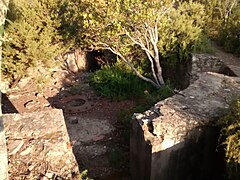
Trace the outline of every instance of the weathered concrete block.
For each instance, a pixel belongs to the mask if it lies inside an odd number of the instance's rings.
[[[217,161],[220,154],[216,153],[216,146],[219,130],[214,126],[217,122],[218,118],[224,114],[228,107],[228,102],[232,100],[236,94],[240,94],[240,78],[236,77],[230,77],[215,73],[203,73],[196,82],[176,95],[158,103],[149,110],[142,114],[135,114],[132,127],[132,132],[130,142],[130,158],[132,179],[145,180],[194,180],[212,180],[221,178],[221,167]]]
[[[5,137],[5,133],[3,125],[2,116],[1,114],[0,119],[0,179],[3,180],[7,180],[8,178],[8,165],[7,150]]]
[[[65,179],[79,179],[79,173],[78,166],[72,151],[72,147],[70,141],[67,131],[62,111],[63,110],[56,109],[52,110],[32,113],[14,114],[5,114],[3,117],[7,141],[9,160],[9,179],[18,179],[19,177],[23,177],[27,179],[49,178],[51,176],[53,179],[58,177]]]

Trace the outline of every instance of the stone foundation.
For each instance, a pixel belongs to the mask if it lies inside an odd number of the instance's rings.
[[[72,148],[63,116],[62,110],[53,109],[53,110],[32,113],[14,114],[4,114],[3,119],[7,143],[9,168],[8,166],[9,179],[18,179],[21,177],[25,179],[79,179],[79,173],[78,166],[73,153]]]
[[[240,94],[240,78],[236,77],[231,77],[215,73],[202,73],[198,79],[186,89],[171,97],[159,102],[149,110],[142,114],[134,114],[130,144],[130,158],[132,179],[145,180],[199,180],[212,180],[221,178],[222,168],[221,163],[216,161],[221,154],[216,152],[216,144],[218,137],[218,130],[216,126],[218,118],[225,114],[228,108],[228,103],[238,94]]]

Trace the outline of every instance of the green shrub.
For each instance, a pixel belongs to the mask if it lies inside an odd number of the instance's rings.
[[[203,4],[205,8],[204,7],[206,14],[209,16],[206,20],[206,27],[205,29],[210,37],[215,40],[222,46],[223,46],[226,51],[240,55],[240,1],[238,0],[204,0],[206,1],[200,0],[196,0],[199,2]]]
[[[61,7],[62,11],[61,20],[62,25],[61,27],[64,32],[64,37],[69,40],[70,39],[81,46],[84,45],[92,48],[101,49],[110,49],[123,61],[130,63],[133,71],[138,71],[140,78],[153,84],[158,88],[164,83],[161,76],[161,70],[157,64],[163,59],[158,59],[158,54],[166,58],[172,54],[180,54],[177,56],[184,60],[188,56],[192,46],[199,37],[205,24],[206,15],[202,5],[193,1],[176,1],[177,9],[171,0],[155,1],[135,0],[131,1],[127,0],[118,1],[110,0],[97,1],[91,0],[85,1],[77,0],[70,0]],[[141,63],[143,73],[133,68],[139,63],[139,53],[142,59],[149,59],[147,65]],[[153,32],[157,34],[155,43],[155,37],[147,32]],[[157,31],[153,31],[155,27]],[[144,73],[148,73],[147,77]],[[155,51],[153,46],[156,46]],[[152,59],[153,63],[151,64]]]
[[[80,180],[93,180],[93,179],[88,177],[88,170],[83,170],[80,174]]]
[[[207,35],[207,33],[203,33],[199,36],[198,40],[193,43],[192,47],[192,51],[195,53],[213,53],[213,48],[212,48],[210,39]]]
[[[47,69],[55,66],[59,63],[54,59],[63,49],[61,42],[61,38],[58,34],[58,30],[59,22],[54,18],[53,9],[57,7],[56,1],[52,0],[51,1],[43,0],[33,0],[29,1],[21,0],[12,0],[9,5],[9,12],[7,18],[10,19],[11,23],[7,23],[5,31],[10,40],[4,44],[3,49],[3,59],[2,72],[5,78],[12,82],[20,80],[23,77],[27,76],[31,68],[35,69],[34,70],[34,76],[36,76],[39,68],[43,68]]]
[[[226,19],[225,17],[225,21],[223,21],[219,30],[219,36],[218,40],[227,52],[234,53],[238,55],[240,55],[240,2],[239,0],[234,3],[236,4],[232,4],[232,8],[227,17]],[[233,3],[233,1],[229,1],[232,3]]]
[[[225,153],[227,165],[227,178],[232,180],[236,180],[240,179],[240,98],[239,98],[231,105],[229,113],[224,117],[221,119],[221,123],[223,127],[221,132],[222,132],[223,143],[225,146]]]
[[[223,27],[220,31],[220,35],[219,39],[220,45],[222,45],[227,52],[233,53],[237,55],[240,55],[240,12],[239,10],[239,15],[238,20],[230,19]]]
[[[154,88],[149,84],[141,80],[129,70],[126,66],[121,64],[122,63],[117,62],[116,64],[112,65],[106,65],[104,66],[99,70],[94,73],[91,79],[90,84],[92,86],[102,95],[110,98],[116,100],[128,99],[140,97],[144,95],[144,90],[150,91]]]

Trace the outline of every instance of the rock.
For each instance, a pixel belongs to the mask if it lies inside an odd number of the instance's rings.
[[[17,153],[21,148],[24,144],[24,142],[25,141],[21,140],[15,139],[17,140],[11,140],[11,142],[10,144],[8,140],[8,148],[9,150],[8,149],[9,155],[13,155]]]
[[[7,92],[9,88],[9,82],[1,80],[0,85],[0,92],[3,93],[7,93]]]
[[[78,122],[78,121],[77,117],[69,117],[69,122],[72,124],[77,124]]]
[[[24,156],[30,154],[30,153],[33,149],[33,147],[31,146],[29,147],[20,153],[21,156]]]
[[[44,95],[40,93],[35,93],[35,96],[40,98],[44,97]]]
[[[70,136],[72,141],[90,142],[93,138],[97,137],[101,137],[107,134],[112,132],[114,129],[114,127],[106,120],[89,118],[84,118],[76,117],[79,123],[75,124],[70,123],[68,118],[67,117],[66,121],[68,124],[68,132]],[[79,129],[82,132],[80,133],[79,134]],[[73,117],[69,118],[72,119]]]
[[[58,177],[57,175],[56,180],[63,180],[63,178],[59,176]]]
[[[30,76],[29,78],[23,78],[19,81],[17,85],[19,88],[20,89],[24,89],[24,88],[31,80]]]
[[[81,50],[82,49],[76,49],[65,53],[63,56],[64,60],[65,58],[66,64],[69,70],[75,73],[83,70],[87,70],[87,63],[86,52]]]
[[[101,136],[97,136],[93,137],[93,141],[99,141],[105,138],[105,136],[103,135],[99,135]]]
[[[48,172],[44,175],[48,178],[51,179],[54,177],[54,173],[50,172]]]

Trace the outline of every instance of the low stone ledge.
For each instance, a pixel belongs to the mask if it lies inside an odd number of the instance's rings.
[[[228,103],[238,94],[240,94],[240,78],[225,76],[220,74],[207,72],[200,75],[199,79],[187,88],[174,96],[158,103],[149,110],[142,114],[135,114],[133,119],[132,132],[130,140],[130,159],[132,179],[147,180],[145,179],[158,180],[170,180],[192,179],[196,180],[205,179],[217,179],[219,169],[214,164],[219,154],[216,154],[216,144],[218,136],[218,130],[213,126],[217,123],[217,119],[225,113],[228,107]]]
[[[9,179],[19,179],[21,176],[25,179],[39,179],[43,178],[48,179],[79,179],[79,173],[78,166],[75,159],[69,137],[67,131],[62,111],[58,109],[32,113],[14,114],[4,114],[3,119],[6,134],[9,162]]]
[[[191,69],[191,78],[190,83],[192,83],[196,80],[197,80],[200,75],[204,72],[213,72],[223,74],[230,76],[237,76],[236,71],[232,69],[229,65],[227,65],[219,58],[215,56],[208,54],[192,54],[192,62]]]

